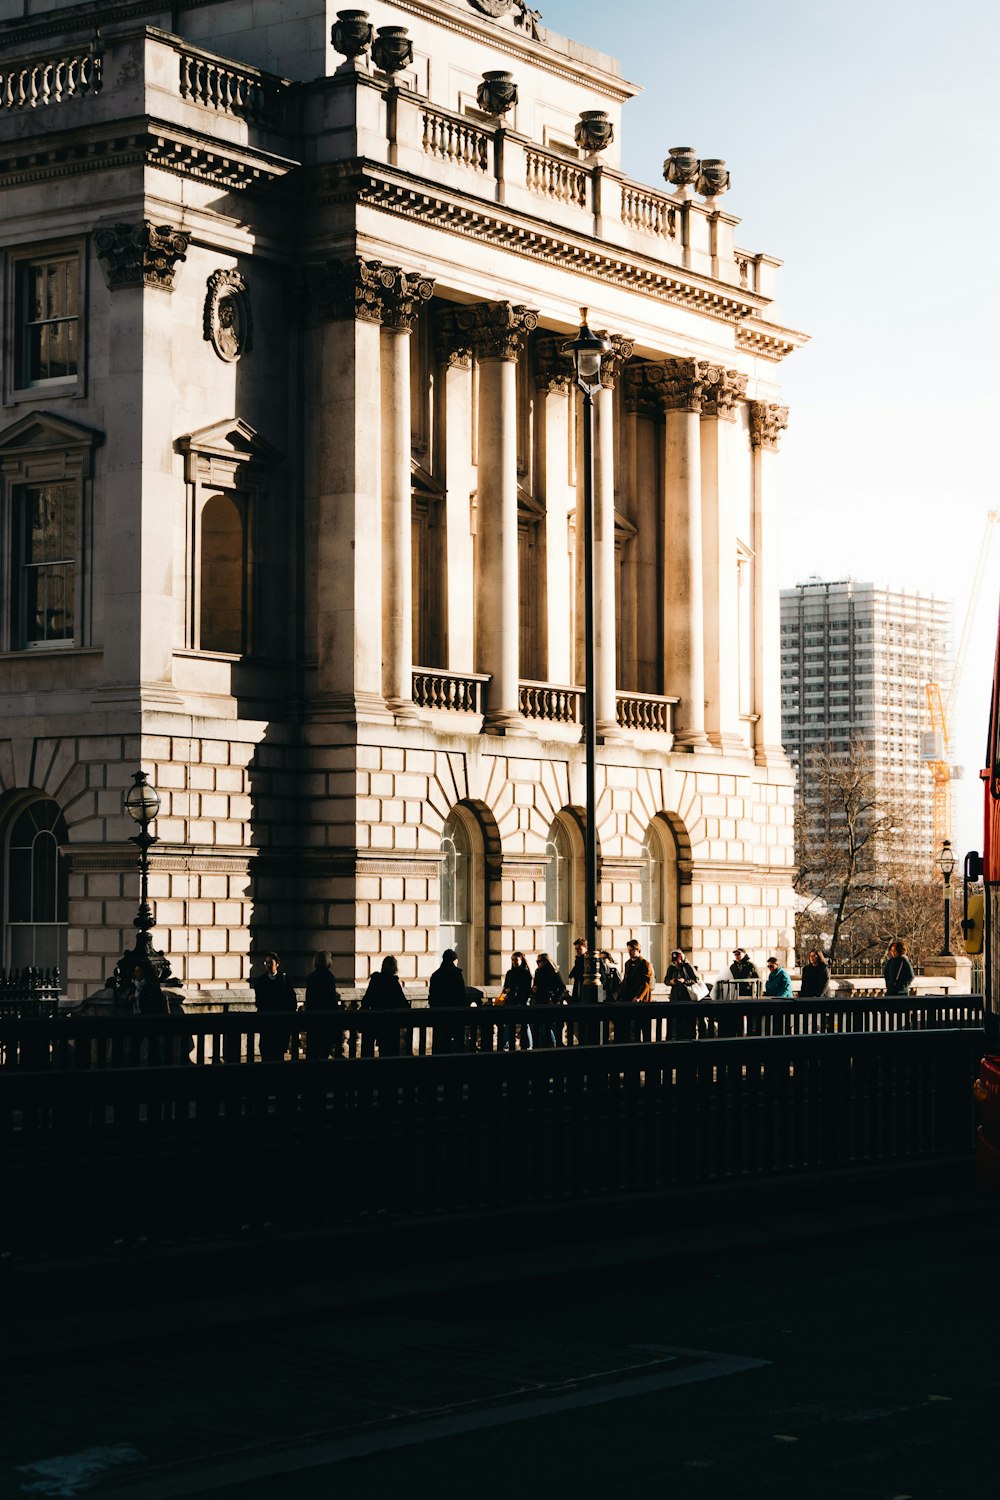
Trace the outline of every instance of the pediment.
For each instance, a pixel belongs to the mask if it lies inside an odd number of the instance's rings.
[[[425,496],[429,498],[440,499],[444,497],[446,493],[445,487],[424,467],[416,460],[411,458],[411,488],[416,494]]]
[[[104,433],[48,412],[33,412],[23,416],[0,432],[0,459],[22,454],[58,450],[91,448],[103,441]]]
[[[241,419],[233,417],[181,437],[175,443],[176,450],[187,456],[194,454],[228,460],[235,463],[250,463],[274,465],[282,461],[283,455],[269,443],[251,426]]]

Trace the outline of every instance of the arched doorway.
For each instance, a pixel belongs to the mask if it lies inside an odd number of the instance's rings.
[[[565,813],[560,813],[550,826],[546,844],[545,896],[546,900],[546,950],[565,980],[572,960],[572,944],[579,926],[582,932],[583,893],[580,889],[583,876],[582,837],[576,821]]]
[[[58,967],[65,975],[67,956],[68,915],[68,859],[58,851],[68,843],[68,830],[60,807],[50,799],[38,798],[13,808],[3,828],[3,962],[8,969],[30,966],[45,968]]]
[[[657,817],[648,826],[642,842],[640,878],[640,936],[644,952],[653,966],[655,978],[661,981],[666,970],[670,949],[675,946],[685,947],[685,940],[680,929],[680,914],[676,842],[672,829],[664,819]]]
[[[486,919],[486,883],[483,833],[475,814],[465,806],[455,806],[442,829],[441,846],[439,952],[447,948],[455,949],[467,983],[481,987],[485,979]]]

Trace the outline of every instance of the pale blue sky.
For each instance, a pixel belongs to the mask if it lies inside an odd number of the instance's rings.
[[[727,0],[690,7],[673,0],[536,0],[546,25],[620,58],[625,76],[645,89],[626,109],[622,141],[626,172],[657,184],[668,147],[682,144],[727,160],[733,178],[724,206],[742,219],[737,243],[781,257],[780,310],[783,321],[812,335],[812,343],[779,367],[792,422],[783,443],[781,581],[789,586],[811,574],[857,577],[952,598],[958,639],[987,511],[1000,505],[996,463],[1000,317],[998,196],[1000,5],[960,0],[946,7],[913,0],[773,0],[765,6]],[[1000,583],[1000,532],[997,528],[956,714],[954,757],[966,766],[966,781],[955,785],[955,835],[958,846],[981,846],[978,770],[983,752]]]

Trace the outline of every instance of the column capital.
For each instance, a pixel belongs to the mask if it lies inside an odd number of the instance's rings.
[[[108,288],[112,291],[129,286],[155,287],[171,292],[177,263],[185,260],[191,236],[188,231],[178,230],[169,225],[154,225],[148,219],[138,223],[118,223],[95,232],[95,247],[103,269]]]
[[[382,295],[382,322],[384,326],[395,331],[411,333],[419,305],[430,300],[434,290],[434,279],[393,267],[395,278],[391,287],[385,289]]]
[[[633,355],[634,341],[623,336],[602,331],[599,335],[610,342],[612,348],[602,356],[600,375],[602,388],[611,390],[615,388],[627,362]]]
[[[702,415],[720,418],[734,423],[736,417],[736,403],[745,400],[749,376],[735,370],[729,370],[716,366],[708,366],[702,392]]]
[[[789,408],[777,404],[750,400],[749,407],[751,444],[755,448],[778,449],[780,433],[787,428],[789,419]]]
[[[625,372],[627,409],[643,415],[658,415],[670,410],[684,410],[701,414],[704,390],[711,367],[707,362],[691,359],[677,358],[631,366]]]
[[[447,315],[452,321],[454,346],[468,349],[480,360],[516,361],[524,346],[525,336],[538,326],[538,313],[523,306],[505,302],[485,303],[466,305],[455,305]]]
[[[381,324],[385,299],[392,293],[399,271],[377,260],[367,261],[358,256],[342,260],[331,260],[306,266],[304,274],[304,289],[307,315],[311,322],[357,321]]]
[[[561,389],[565,390],[575,382],[575,373],[572,358],[561,351],[565,342],[561,336],[547,335],[534,341],[532,348],[533,371],[535,384],[538,389],[550,392]]]

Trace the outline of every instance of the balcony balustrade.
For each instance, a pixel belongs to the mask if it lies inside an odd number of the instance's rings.
[[[0,112],[57,104],[101,91],[103,58],[88,47],[35,59],[18,61],[0,70]]]
[[[413,702],[417,707],[436,711],[483,714],[483,687],[489,680],[488,676],[470,673],[454,673],[441,669],[418,667],[413,669],[412,684]]]
[[[413,702],[417,707],[445,713],[483,714],[489,677],[481,674],[452,672],[438,668],[414,667],[412,679]],[[584,689],[575,686],[523,680],[519,683],[519,710],[526,720],[563,725],[582,725]],[[674,708],[680,700],[676,697],[628,692],[617,694],[617,722],[624,730],[672,736]]]

